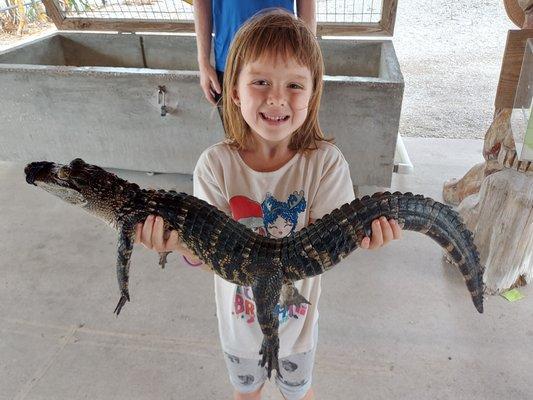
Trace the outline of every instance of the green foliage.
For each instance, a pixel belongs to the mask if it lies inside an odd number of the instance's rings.
[[[88,2],[84,0],[63,0],[64,8],[66,12],[72,11],[72,9],[79,13],[83,11],[91,11],[92,9]]]

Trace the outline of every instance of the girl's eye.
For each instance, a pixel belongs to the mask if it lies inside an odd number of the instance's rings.
[[[254,84],[261,86],[264,86],[268,85],[268,81],[264,80],[256,80],[258,81],[254,81]]]
[[[293,83],[289,85],[289,88],[294,89],[303,89],[303,86],[302,86],[298,84]]]

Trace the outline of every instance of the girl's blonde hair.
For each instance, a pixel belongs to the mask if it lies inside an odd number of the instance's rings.
[[[317,141],[325,140],[318,121],[318,114],[323,85],[324,66],[321,52],[317,41],[313,34],[304,23],[291,14],[280,9],[271,10],[257,14],[240,28],[233,41],[228,56],[224,75],[223,90],[223,116],[226,135],[232,145],[240,149],[249,148],[252,138],[250,128],[242,116],[239,107],[231,100],[231,93],[237,85],[239,75],[244,66],[249,62],[270,56],[281,56],[284,61],[293,57],[298,64],[306,67],[310,70],[313,84],[313,91],[309,102],[307,118],[299,129],[292,134],[289,148],[298,151],[317,148]]]

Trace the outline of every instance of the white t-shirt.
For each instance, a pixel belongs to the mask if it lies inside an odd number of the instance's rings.
[[[340,206],[353,200],[355,196],[347,162],[338,148],[327,142],[318,142],[318,149],[306,153],[298,153],[279,169],[271,172],[259,172],[252,169],[243,161],[237,150],[223,142],[212,146],[203,152],[198,161],[194,173],[194,195],[208,202],[260,234],[282,238],[307,226],[310,219],[316,220]],[[239,357],[260,360],[259,352],[263,338],[257,318],[251,289],[230,283],[216,275],[214,282],[219,333],[223,351]],[[287,308],[275,307],[279,314],[280,358],[293,354],[308,351],[313,347],[313,330],[318,319],[317,307],[321,289],[321,275],[295,282],[295,287],[312,305],[291,306]]]

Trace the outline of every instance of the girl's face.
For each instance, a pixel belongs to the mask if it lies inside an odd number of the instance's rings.
[[[265,141],[273,143],[290,142],[290,137],[305,121],[313,88],[311,72],[307,67],[298,64],[294,59],[290,58],[285,62],[282,57],[264,58],[246,64],[242,69],[238,78],[237,87],[233,90],[232,99],[240,108],[242,116],[251,128],[252,133]]]
[[[275,221],[268,225],[268,231],[270,235],[276,238],[281,238],[285,237],[289,235],[291,231],[293,226],[290,222],[285,220],[282,216],[278,216],[278,217]]]

